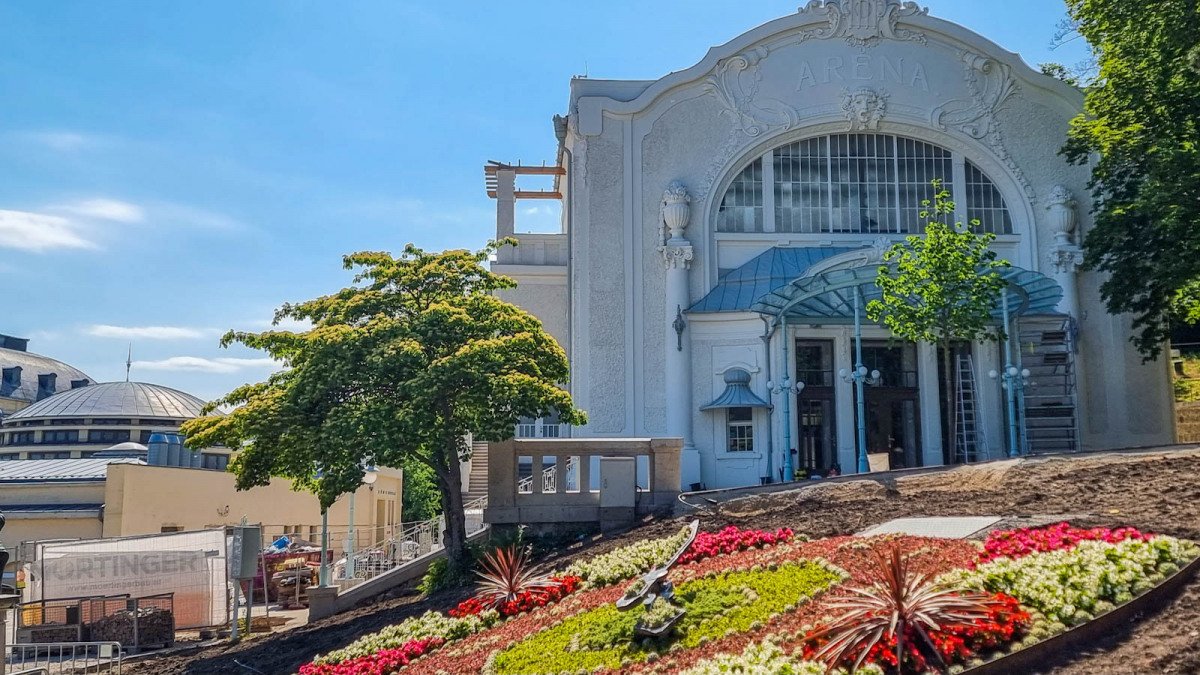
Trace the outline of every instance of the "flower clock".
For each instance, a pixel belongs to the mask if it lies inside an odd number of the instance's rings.
[[[731,528],[693,534],[687,527],[673,536],[639,541],[601,555],[590,555],[559,571],[537,571],[527,550],[501,549],[488,554],[482,562],[478,595],[445,612],[413,617],[318,658],[301,668],[301,675],[459,674],[528,675],[571,673],[643,673],[811,675],[852,672],[873,675],[960,671],[1036,644],[1130,602],[1194,562],[1200,551],[1192,542],[1124,527],[1085,529],[1064,524],[991,532],[983,542],[903,536],[837,537],[807,542],[787,528],[771,531]]]

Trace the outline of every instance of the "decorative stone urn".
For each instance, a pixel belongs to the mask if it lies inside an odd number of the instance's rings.
[[[1053,231],[1056,243],[1064,245],[1072,243],[1072,236],[1076,227],[1076,209],[1077,203],[1070,190],[1064,186],[1058,185],[1053,188],[1047,200],[1048,222]]]
[[[684,232],[690,220],[690,197],[686,187],[682,182],[676,181],[670,184],[664,193],[662,205],[662,212],[663,220],[669,233],[670,240],[684,240]]]

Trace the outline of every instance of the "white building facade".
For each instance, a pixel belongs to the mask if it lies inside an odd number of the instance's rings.
[[[492,269],[517,279],[519,287],[503,295],[540,316],[568,352],[572,366],[571,393],[590,421],[571,435],[602,437],[684,437],[683,486],[726,487],[800,477],[1000,458],[1008,455],[1160,445],[1175,440],[1169,374],[1165,362],[1144,363],[1129,343],[1130,318],[1108,315],[1099,299],[1097,274],[1080,270],[1079,238],[1090,226],[1087,167],[1070,166],[1058,155],[1070,121],[1083,106],[1080,91],[1029,68],[1018,56],[913,4],[888,0],[814,0],[794,14],[772,21],[709,51],[701,63],[654,81],[572,80],[569,114],[556,119],[560,145],[556,179],[551,193],[523,193],[514,186],[522,167],[490,167],[501,237],[513,233],[513,203],[525,197],[562,198],[563,232],[517,236],[521,246],[502,248]],[[953,403],[944,404],[937,346],[904,343],[862,316],[884,248],[923,230],[922,200],[931,198],[933,179],[943,180],[957,205],[956,220],[996,234],[995,251],[1013,264],[1007,296],[1010,342],[957,345],[951,355]],[[852,373],[866,370],[860,396]]]

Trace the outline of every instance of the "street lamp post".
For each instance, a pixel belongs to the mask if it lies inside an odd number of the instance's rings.
[[[1007,289],[1002,294],[1002,316],[1005,334],[1005,364],[1003,374],[993,370],[987,373],[992,380],[1000,379],[1005,390],[1008,418],[1009,457],[1016,457],[1022,454],[1023,449],[1018,439],[1018,396],[1019,392],[1022,417],[1024,408],[1023,392],[1031,372],[1027,369],[1019,369],[1012,363],[1012,332],[1010,328],[1009,303]]]
[[[346,564],[344,568],[345,580],[355,579],[355,557],[356,540],[355,517],[355,491],[351,491],[349,499],[349,521],[346,551]],[[374,484],[378,478],[378,472],[374,465],[367,465],[364,469],[362,484],[370,486]]]
[[[794,480],[795,472],[792,459],[791,416],[791,399],[793,395],[797,395],[804,389],[805,384],[801,382],[794,385],[791,383],[788,345],[789,335],[787,328],[787,318],[786,314],[781,318],[782,332],[782,363],[783,377],[778,386],[773,386],[773,382],[768,382],[768,389],[773,392],[782,394],[783,407],[784,453],[782,466],[783,476],[783,482],[790,482]]]
[[[865,410],[865,384],[875,385],[880,381],[881,373],[877,370],[868,371],[862,361],[862,331],[860,311],[861,291],[856,287],[854,293],[855,367],[849,372],[844,368],[839,371],[839,376],[847,383],[853,383],[855,387],[857,414],[857,473],[869,473],[870,467],[867,455],[867,448]]]
[[[329,585],[329,572],[328,561],[329,545],[328,522],[328,514],[327,509],[322,509],[321,518],[322,516],[321,547],[321,558],[319,572],[319,586],[326,587]]]
[[[1002,374],[992,369],[988,374],[991,379],[995,380],[999,379],[1006,394],[1008,414],[1009,456],[1014,458],[1027,451],[1027,444],[1023,431],[1018,436],[1018,429],[1024,425],[1024,388],[1032,384],[1029,380],[1031,374],[1028,369],[1019,369],[1011,363],[1007,363]]]
[[[799,396],[807,385],[803,382],[798,382],[793,385],[786,369],[782,381],[778,383],[767,382],[768,389],[773,393],[782,395],[784,414],[784,451],[785,455],[782,465],[782,470],[784,474],[782,483],[794,480],[795,471],[791,456],[792,452],[791,443],[791,408],[790,403],[792,395]],[[785,349],[785,363],[786,361],[786,347]],[[770,457],[767,461],[770,465]]]

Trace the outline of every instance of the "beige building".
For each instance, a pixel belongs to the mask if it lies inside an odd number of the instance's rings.
[[[0,463],[0,509],[9,520],[0,537],[8,549],[16,551],[21,543],[41,540],[102,538],[203,529],[240,523],[244,517],[249,523],[263,523],[267,537],[293,532],[306,539],[319,540],[321,519],[317,498],[310,493],[294,491],[288,481],[277,478],[268,485],[244,491],[235,490],[234,475],[223,471],[148,465],[141,460],[129,458],[96,458],[72,460],[31,460]],[[368,546],[392,535],[400,521],[402,472],[381,467],[376,483],[361,487],[353,498],[357,547]],[[351,496],[344,496],[330,509],[328,519],[332,547],[340,551],[349,528]]]

